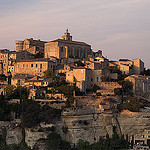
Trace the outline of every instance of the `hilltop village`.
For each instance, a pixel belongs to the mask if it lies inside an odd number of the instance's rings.
[[[49,42],[38,40],[31,38],[20,41],[16,41],[16,51],[5,49],[0,50],[0,112],[0,136],[1,138],[0,145],[8,149],[12,148],[17,149],[24,147],[27,149],[43,150],[48,149],[72,149],[76,150],[85,149],[96,149],[105,150],[133,149],[144,148],[148,150],[150,145],[150,71],[144,68],[144,63],[139,57],[131,60],[127,59],[120,59],[117,61],[112,61],[102,55],[102,50],[92,51],[91,45],[84,42],[74,41],[67,29],[61,39],[57,39]]]

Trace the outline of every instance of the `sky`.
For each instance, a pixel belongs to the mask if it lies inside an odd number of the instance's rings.
[[[15,41],[33,37],[35,39],[40,39],[44,41],[51,41],[58,38],[61,38],[67,28],[73,37],[73,40],[78,41],[82,41],[87,43],[91,45],[93,51],[102,50],[104,55],[111,60],[118,60],[122,58],[132,59],[139,58],[144,62],[146,68],[150,68],[150,10],[149,8],[150,4],[150,0],[75,0],[8,0],[0,0],[0,49],[5,48],[15,50]]]

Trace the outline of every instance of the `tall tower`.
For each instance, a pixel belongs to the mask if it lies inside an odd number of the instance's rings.
[[[70,36],[70,32],[69,34],[68,30],[67,28],[66,33],[64,33],[64,35],[62,37],[63,40],[67,40],[72,41],[72,36]]]
[[[24,41],[17,41],[15,42],[16,46],[16,51],[19,52],[17,51],[22,51],[23,49],[23,47]]]

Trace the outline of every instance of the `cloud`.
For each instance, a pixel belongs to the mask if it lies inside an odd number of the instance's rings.
[[[76,0],[78,1],[70,0],[27,0],[25,1],[11,0],[0,1],[0,10],[1,8],[0,17],[1,22],[0,27],[0,34],[4,36],[0,36],[0,48],[9,48],[14,49],[15,45],[15,40],[22,40],[28,37],[38,38],[49,41],[56,38],[60,38],[68,27],[72,35],[74,40],[84,41],[92,45],[93,49],[96,50],[100,48],[105,49],[104,53],[106,53],[110,58],[121,57],[121,54],[126,57],[130,57],[131,55],[124,52],[125,49],[133,49],[133,48],[138,50],[136,54],[137,55],[141,56],[140,50],[143,46],[143,51],[146,53],[142,55],[142,59],[150,55],[150,52],[146,50],[150,47],[148,39],[150,30],[149,28],[150,24],[150,12],[149,7],[150,1],[146,0],[107,0],[103,1],[93,0]]]

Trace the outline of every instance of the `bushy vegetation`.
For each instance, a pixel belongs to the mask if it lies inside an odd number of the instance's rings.
[[[75,61],[74,64],[76,64],[79,68],[79,66],[84,67],[85,65],[85,64],[81,62],[81,60],[77,61]]]
[[[124,139],[124,136],[121,136],[121,139],[115,131],[113,135],[112,134],[112,139],[111,137],[110,139],[108,134],[106,135],[106,139],[102,138],[101,137],[97,143],[94,143],[90,145],[89,142],[85,141],[80,139],[77,143],[76,148],[76,150],[123,150],[128,149],[129,145],[128,141]]]
[[[150,76],[150,69],[145,69],[144,67],[144,71],[143,71],[139,74],[143,75]]]
[[[60,135],[54,132],[53,132],[51,133],[50,133],[47,139],[47,150],[71,150],[71,147],[69,142],[62,140],[62,139]]]
[[[95,83],[92,90],[95,94],[97,90],[100,90],[100,87],[97,85]]]
[[[128,79],[127,81],[122,80],[117,82],[121,85],[122,85],[122,95],[133,95],[132,89],[133,87],[132,81],[131,83]]]
[[[144,105],[144,104],[142,100],[139,100],[133,97],[129,98],[125,100],[125,98],[122,103],[118,106],[118,109],[119,111],[124,110],[128,110],[134,112],[139,112],[142,107],[143,109]]]
[[[129,75],[123,74],[122,73],[118,68],[114,66],[111,66],[109,67],[110,73],[117,73],[118,77],[117,81],[125,80],[123,79],[125,78]]]
[[[10,108],[9,104],[7,104],[4,98],[3,93],[1,93],[0,98],[0,121],[10,121],[12,118],[10,114]]]
[[[10,99],[28,99],[29,94],[29,90],[28,92],[27,88],[20,86],[16,87],[12,85],[7,85],[5,89],[5,99],[9,100]]]
[[[35,126],[39,123],[41,122],[52,123],[54,122],[61,117],[61,110],[59,109],[52,108],[46,105],[45,105],[42,107],[37,103],[34,101],[30,100],[26,100],[22,102],[22,115],[21,119],[22,121],[22,125],[23,127],[27,127],[30,128]]]

